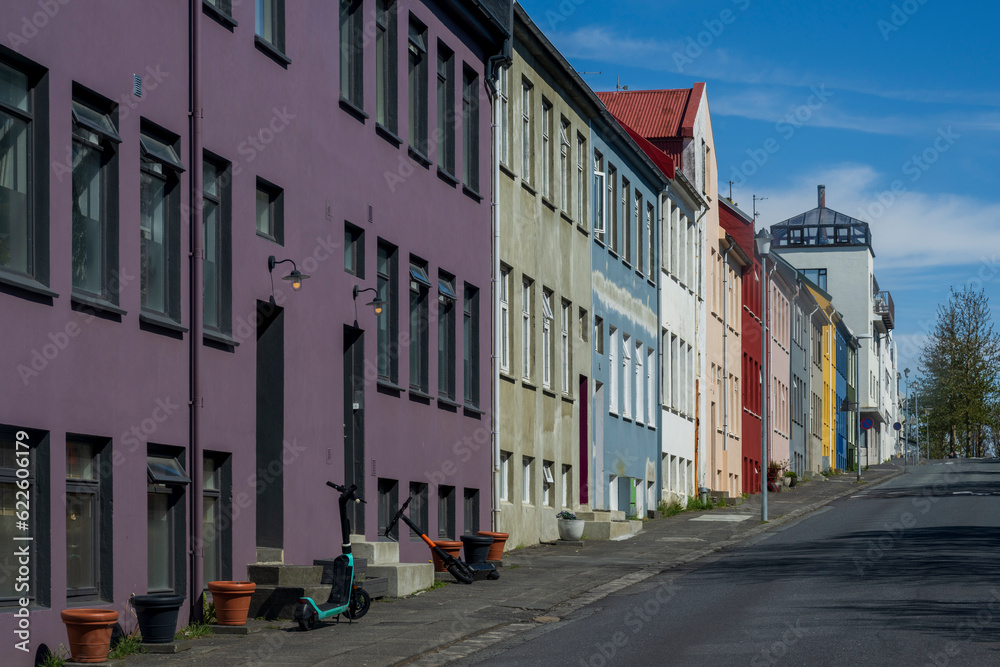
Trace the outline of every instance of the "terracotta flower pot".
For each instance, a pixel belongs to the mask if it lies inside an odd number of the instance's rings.
[[[488,536],[493,538],[493,542],[489,550],[487,558],[488,561],[501,561],[505,543],[509,537],[508,533],[488,531],[479,531],[478,535]]]
[[[453,557],[459,558],[462,546],[462,542],[457,541],[437,540],[434,544]],[[447,570],[442,559],[438,556],[436,552],[432,551],[432,559],[435,572],[446,572]]]
[[[100,663],[106,661],[110,646],[112,631],[119,618],[118,611],[96,608],[80,608],[61,611],[61,618],[66,626],[72,661],[83,663]]]
[[[255,590],[256,584],[252,582],[242,581],[216,581],[208,583],[208,588],[212,595],[215,611],[217,625],[232,626],[240,626],[245,625],[251,598]]]

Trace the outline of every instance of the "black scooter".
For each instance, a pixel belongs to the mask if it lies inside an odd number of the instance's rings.
[[[494,564],[490,563],[474,563],[470,564],[455,558],[436,545],[432,540],[422,533],[421,529],[403,514],[414,497],[410,496],[401,507],[387,526],[385,532],[385,537],[392,539],[390,534],[400,519],[414,531],[419,534],[421,538],[443,562],[446,568],[459,583],[470,584],[474,581],[484,579],[495,580],[499,579],[499,575]]]
[[[354,579],[354,566],[352,548],[350,541],[350,523],[346,515],[346,504],[352,500],[358,503],[366,502],[355,495],[356,485],[346,487],[327,481],[327,485],[340,492],[339,505],[342,533],[342,554],[334,560],[332,589],[329,598],[325,603],[317,604],[312,598],[304,597],[300,598],[294,610],[294,617],[302,631],[308,631],[315,627],[319,620],[335,616],[343,614],[351,621],[362,618],[368,612],[371,602],[370,595]]]

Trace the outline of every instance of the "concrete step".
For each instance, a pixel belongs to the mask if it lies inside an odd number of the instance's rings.
[[[399,548],[397,543],[389,541],[383,542],[369,542],[364,540],[364,536],[352,536],[352,552],[356,558],[362,558],[366,559],[368,566],[399,563]],[[360,538],[356,542],[355,537]]]
[[[256,550],[258,563],[283,563],[283,550],[279,548],[273,548],[257,547]]]
[[[626,520],[625,511],[597,510],[592,511],[579,511],[575,513],[578,519],[590,522],[598,522],[621,521]]]
[[[294,616],[294,608],[300,597],[309,597],[318,602],[326,602],[330,596],[331,586],[316,586],[296,587],[265,585],[258,585],[253,594],[248,612],[248,619],[263,618],[269,620],[282,619],[291,620]],[[322,568],[315,568],[321,571]]]
[[[309,566],[266,563],[248,564],[247,568],[249,580],[261,586],[302,587],[318,586],[322,584],[323,566]]]
[[[617,538],[632,534],[636,534],[641,530],[643,521],[638,520],[627,520],[623,521],[587,521],[584,530],[584,538],[587,540],[608,540]]]
[[[390,597],[401,597],[432,586],[434,581],[433,565],[429,563],[391,563],[376,565],[369,564],[365,575],[373,578],[384,577],[387,581],[386,593]]]

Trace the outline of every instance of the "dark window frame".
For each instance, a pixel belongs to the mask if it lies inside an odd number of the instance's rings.
[[[113,495],[112,473],[114,466],[110,465],[109,457],[112,447],[110,439],[83,435],[67,434],[67,473],[69,469],[69,447],[71,442],[92,447],[92,461],[96,474],[96,479],[89,480],[66,477],[67,511],[69,507],[69,498],[71,494],[94,496],[93,555],[93,576],[96,587],[69,588],[69,540],[67,527],[67,599],[76,601],[91,600],[113,601],[113,519],[112,515]]]
[[[147,593],[181,594],[186,588],[186,497],[185,488],[192,481],[184,475],[183,458],[184,450],[180,448],[149,444],[147,448],[148,456],[170,457],[174,459],[179,467],[182,475],[174,475],[170,481],[155,475],[147,462],[147,507],[154,496],[166,496],[167,528],[168,545],[163,545],[168,555],[167,572],[169,586],[165,588],[152,588],[149,583],[149,568],[147,562]],[[148,542],[149,534],[147,529],[147,560],[152,550]]]
[[[455,285],[455,276],[439,271],[438,288],[438,397],[454,402],[456,395],[456,342],[456,317],[457,293]]]
[[[376,124],[394,135],[398,132],[398,47],[397,6],[396,0],[376,0]]]
[[[163,230],[164,242],[164,310],[157,310],[147,305],[146,292],[147,271],[140,252],[140,303],[143,311],[166,317],[175,322],[181,322],[180,295],[181,269],[180,244],[181,190],[180,175],[184,170],[177,149],[180,144],[180,138],[142,119],[141,124],[140,140],[142,157],[140,164],[140,175],[161,182],[163,190],[164,208]],[[142,207],[142,185],[140,185],[140,207]],[[145,139],[153,140],[146,144]]]
[[[261,231],[255,215],[255,227],[258,236],[283,246],[284,198],[284,192],[282,188],[258,176],[256,180],[256,193],[265,194],[268,198],[268,208],[270,224],[270,231]]]
[[[398,386],[398,356],[399,313],[398,248],[379,238],[378,242],[377,275],[377,295],[384,301],[383,312],[378,318],[377,349],[377,366],[378,378]],[[382,259],[384,254],[384,264]]]
[[[419,160],[428,161],[428,70],[427,27],[410,13],[408,33],[408,90],[409,144],[411,152],[415,151]]]
[[[455,532],[456,508],[456,490],[454,486],[438,485],[437,490],[438,514],[438,528],[437,533],[439,539],[454,540],[456,536]]]
[[[345,272],[358,278],[364,280],[365,274],[364,229],[345,220],[344,243],[344,250]]]
[[[479,289],[465,282],[463,292],[463,346],[464,350],[463,397],[466,406],[478,409],[480,404],[480,379],[479,338],[480,332]]]
[[[420,528],[421,533],[415,532],[411,527],[408,531],[411,542],[422,542],[421,534],[427,534],[429,531],[429,514],[428,510],[429,496],[428,484],[423,482],[409,482],[409,497],[412,499],[409,508],[409,519]]]
[[[410,322],[409,368],[410,372],[409,383],[411,390],[427,396],[429,388],[429,293],[432,285],[427,277],[427,263],[411,255],[409,281],[410,307],[409,306]],[[423,270],[422,279],[415,275],[415,269]]]
[[[436,80],[437,110],[437,126],[438,136],[437,159],[439,168],[454,179],[455,172],[455,53],[440,40],[437,43],[437,65]]]
[[[209,475],[203,475],[203,485],[202,492],[203,498],[216,498],[214,524],[217,528],[214,538],[218,540],[216,544],[215,565],[219,580],[227,581],[232,579],[232,522],[229,518],[232,514],[232,456],[228,453],[205,451],[203,455],[205,461],[213,461],[215,489],[206,488],[209,479]],[[205,580],[204,584],[206,591],[209,576],[206,568],[204,574]],[[202,547],[208,542],[203,532]],[[203,531],[206,523],[203,520]]]
[[[285,0],[255,0],[255,39],[282,55],[286,54],[285,23]],[[273,27],[271,36],[264,35],[259,21],[263,12],[269,12]]]
[[[207,324],[207,299],[202,303],[206,311],[203,317],[203,328],[228,336],[232,331],[232,164],[206,151],[203,157],[205,163],[212,165],[216,171],[215,194],[210,193],[204,186],[202,194],[204,202],[215,204],[217,212],[215,247],[217,251],[217,259],[215,263],[217,267],[216,297],[217,311],[215,325]],[[203,224],[205,236],[204,243],[205,254],[204,263],[209,265],[208,246],[208,225],[204,223],[204,212],[206,208],[203,203]]]
[[[340,98],[358,109],[364,109],[364,67],[363,0],[339,0],[339,27],[340,47],[339,52]]]
[[[463,68],[463,96],[462,105],[463,141],[463,183],[471,191],[478,192],[479,188],[480,169],[479,158],[479,81],[477,73],[466,64]]]
[[[399,506],[398,493],[399,484],[398,480],[378,477],[377,482],[378,522],[378,541],[391,541],[398,542],[399,532],[399,522],[397,522],[388,536],[385,534],[388,523],[398,510]]]
[[[477,534],[480,528],[480,494],[479,489],[464,488],[463,497],[463,519],[464,533],[473,535]]]

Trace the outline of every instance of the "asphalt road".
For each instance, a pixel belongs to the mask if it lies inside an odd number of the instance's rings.
[[[802,519],[765,534],[744,547],[670,571],[627,588],[567,616],[466,658],[462,664],[503,665],[573,665],[599,667],[614,665],[702,666],[731,665],[886,665],[1000,665],[1000,460],[958,460],[925,463],[882,485],[839,500]]]

